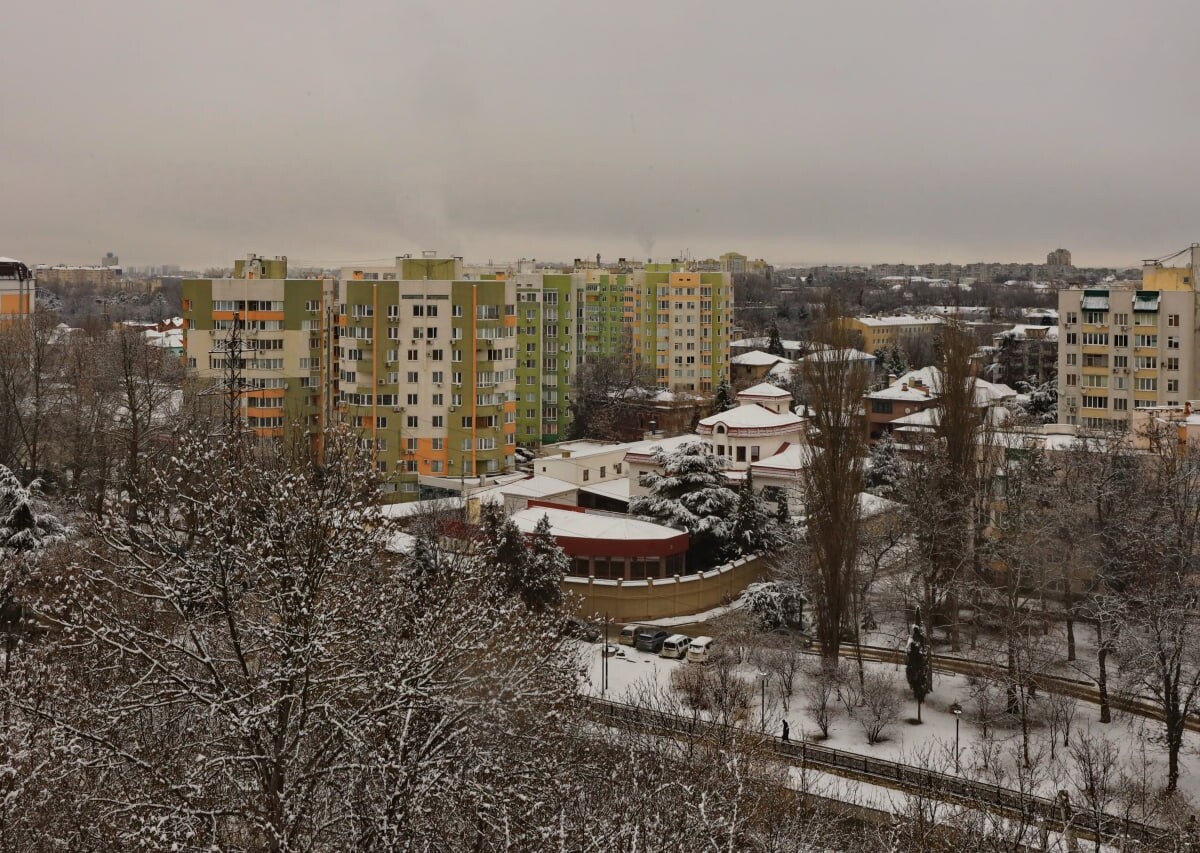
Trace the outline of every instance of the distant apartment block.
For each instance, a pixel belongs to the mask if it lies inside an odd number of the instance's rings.
[[[36,274],[40,286],[49,287],[74,286],[88,286],[104,288],[121,286],[123,278],[123,271],[121,267],[114,265],[81,266],[71,265],[37,265]]]
[[[403,256],[388,265],[347,267],[334,279],[288,279],[287,258],[238,260],[231,278],[185,280],[186,358],[195,378],[216,396],[229,371],[223,346],[235,325],[245,339],[241,368],[247,388],[239,397],[244,422],[263,437],[277,437],[294,425],[316,436],[327,423],[343,422],[356,431],[386,485],[400,499],[415,499],[424,487],[454,489],[454,483],[512,470],[517,445],[536,446],[565,439],[570,424],[572,383],[579,367],[589,360],[615,356],[652,367],[661,392],[710,393],[729,373],[729,322],[732,293],[729,273],[693,271],[680,262],[652,265],[580,263],[575,270],[464,266],[461,258],[425,253],[421,257]]]
[[[339,318],[337,407],[341,420],[359,430],[390,490],[415,499],[424,478],[466,480],[513,468],[517,426],[516,384],[517,323],[515,283],[503,273],[486,273],[477,278],[467,278],[460,258],[436,257],[426,252],[421,258],[403,256],[387,267],[355,267],[342,270]]]
[[[225,404],[232,389],[235,393],[243,423],[261,437],[283,437],[287,427],[298,426],[317,437],[332,417],[336,379],[334,355],[337,283],[331,279],[288,279],[286,258],[265,259],[252,255],[237,261],[231,278],[185,280],[182,286],[185,359],[193,377],[216,406]],[[241,358],[229,352],[227,346],[235,326],[241,339]],[[239,379],[240,388],[229,389],[231,376]]]
[[[710,393],[729,376],[729,345],[732,317],[733,287],[730,273],[693,271],[681,261],[649,264],[631,273],[632,280],[626,289],[626,319],[631,328],[634,355],[645,364],[653,364],[658,387],[674,391]]]
[[[1063,423],[1088,427],[1128,429],[1134,409],[1177,406],[1200,395],[1197,356],[1197,276],[1200,272],[1200,244],[1192,244],[1187,265],[1167,268],[1155,260],[1144,265],[1142,282],[1113,282],[1103,287],[1067,289],[1059,292],[1058,362],[1059,418]]]
[[[0,322],[18,320],[32,315],[35,308],[36,289],[33,274],[27,265],[12,258],[0,257]]]
[[[942,318],[930,316],[896,315],[892,316],[858,317],[845,318],[843,322],[846,329],[861,336],[862,340],[858,348],[868,353],[874,353],[879,350],[900,344],[906,336],[921,334],[931,334],[943,324]]]

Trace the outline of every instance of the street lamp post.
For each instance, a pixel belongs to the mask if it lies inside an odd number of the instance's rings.
[[[766,682],[768,673],[759,671],[761,692],[760,705],[760,730],[765,735],[765,714],[766,710],[765,695]]]
[[[606,696],[608,677],[608,613],[606,612],[604,618],[604,636],[602,650],[602,699]]]
[[[963,710],[962,706],[956,701],[951,706],[950,710],[955,717],[956,729],[955,754],[955,764],[956,774],[960,772],[960,751],[959,747],[960,741],[960,721]]]

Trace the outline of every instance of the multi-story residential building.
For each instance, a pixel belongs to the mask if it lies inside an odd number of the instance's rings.
[[[39,285],[51,287],[68,286],[88,286],[106,288],[122,285],[123,271],[121,267],[113,265],[82,266],[72,265],[37,265],[36,272]]]
[[[1113,282],[1104,287],[1066,289],[1059,292],[1059,338],[1058,377],[1060,422],[1095,428],[1128,429],[1133,409],[1178,405],[1200,395],[1200,366],[1197,359],[1197,276],[1200,272],[1200,244],[1192,244],[1188,265],[1168,268],[1157,261],[1146,262],[1141,282]]]
[[[186,360],[193,380],[206,387],[214,402],[235,402],[242,422],[262,437],[283,437],[286,427],[299,426],[318,438],[331,417],[336,376],[333,358],[336,293],[336,282],[331,279],[288,279],[286,257],[267,259],[251,255],[235,262],[232,278],[184,280],[182,287]],[[230,354],[231,332],[236,328],[241,353]]]
[[[36,287],[33,275],[27,265],[12,258],[0,257],[0,322],[15,320],[30,316],[35,308]]]
[[[528,446],[556,442],[565,438],[570,421],[570,396],[575,368],[582,361],[584,350],[585,277],[579,273],[547,272],[523,272],[512,275],[516,291],[517,331],[516,400],[518,444]]]
[[[1046,260],[1046,265],[1052,267],[1068,267],[1072,266],[1072,255],[1067,249],[1059,248],[1048,253]]]
[[[881,349],[901,344],[902,339],[910,335],[923,334],[931,334],[937,330],[944,321],[939,317],[931,316],[896,315],[897,316],[848,317],[843,320],[846,329],[860,334],[862,341],[858,348],[868,353],[874,353]]]
[[[1056,374],[1058,359],[1058,328],[1054,326],[1018,324],[1006,330],[992,334],[992,358],[989,379],[1010,384],[1020,381],[1043,383],[1050,381]]]
[[[626,317],[631,322],[633,354],[645,364],[654,364],[657,385],[668,390],[712,393],[722,380],[728,380],[729,366],[728,359],[733,297],[733,287],[730,273],[692,271],[681,261],[647,265],[632,274],[632,288],[627,288]]]
[[[481,477],[513,468],[517,429],[516,374],[517,323],[515,282],[501,272],[467,279],[460,258],[440,258],[426,251],[421,258],[399,257],[392,266],[343,269],[341,277],[340,336],[338,343],[338,406],[342,421],[361,431],[363,447],[370,449],[388,490],[415,499],[423,482]]]

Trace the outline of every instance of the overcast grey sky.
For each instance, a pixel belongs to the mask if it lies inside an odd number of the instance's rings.
[[[1040,260],[1052,247],[1069,247],[1079,265],[1132,264],[1200,240],[1195,170],[1200,144],[1196,37],[1200,2],[1035,1],[627,2],[488,2],[173,0],[31,0],[5,4],[0,62],[0,252],[32,262],[95,262],[110,248],[128,264],[218,265],[250,251],[332,264],[434,248],[478,261],[533,257],[714,255],[732,249],[778,261]]]

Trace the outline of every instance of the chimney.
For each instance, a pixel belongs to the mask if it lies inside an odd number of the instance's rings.
[[[889,385],[895,384],[898,380],[897,374],[893,373],[887,373],[887,381]]]
[[[906,392],[910,389],[908,383],[904,383],[902,386],[901,390],[902,392]]]

